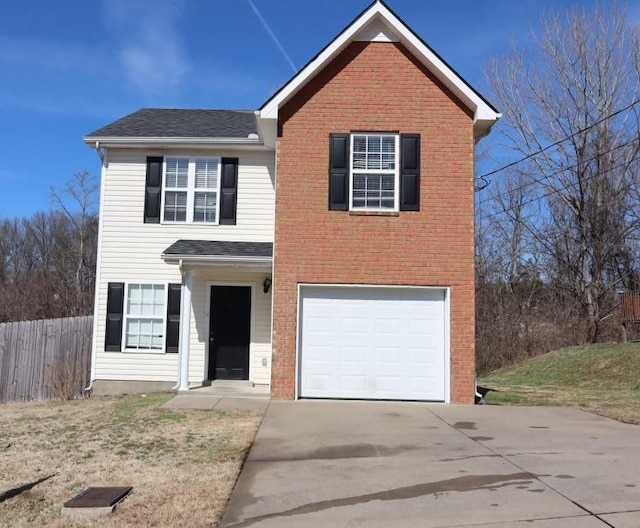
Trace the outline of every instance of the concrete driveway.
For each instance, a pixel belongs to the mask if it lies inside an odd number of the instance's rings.
[[[297,402],[271,402],[240,477],[221,526],[225,527],[471,527],[592,528],[608,526],[623,528],[640,528],[640,428],[572,409],[483,406],[450,406],[413,403],[301,401]]]

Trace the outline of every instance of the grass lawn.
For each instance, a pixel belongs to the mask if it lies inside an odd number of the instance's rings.
[[[624,422],[640,424],[640,343],[623,344],[602,344],[564,348],[532,359],[520,365],[500,370],[478,379],[478,384],[500,390],[488,394],[487,402],[517,405],[544,405],[576,407]]]
[[[102,527],[109,528],[177,527],[182,526],[191,528],[216,526],[222,515],[247,451],[251,445],[263,414],[263,411],[177,411],[159,408],[161,404],[171,398],[171,394],[156,394],[148,396],[100,397],[77,401],[0,405],[0,496],[10,490],[54,474],[51,478],[16,496],[0,502],[0,527],[46,526],[50,528]],[[110,516],[100,519],[75,521],[61,514],[62,504],[86,488],[96,486],[133,486],[133,492]]]

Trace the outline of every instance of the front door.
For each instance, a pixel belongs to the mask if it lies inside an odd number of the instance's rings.
[[[249,354],[251,310],[251,286],[211,286],[210,298],[209,355],[208,379],[237,380],[249,380]]]

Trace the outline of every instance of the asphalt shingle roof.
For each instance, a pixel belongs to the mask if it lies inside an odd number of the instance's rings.
[[[251,134],[257,134],[256,118],[253,111],[237,110],[162,109],[156,108],[143,108],[91,133],[86,137],[120,137],[143,138],[246,138]]]
[[[178,240],[164,251],[163,255],[168,256],[214,256],[243,257],[273,257],[273,244],[260,242],[231,242],[200,240]]]

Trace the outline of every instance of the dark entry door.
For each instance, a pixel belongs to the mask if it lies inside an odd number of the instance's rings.
[[[211,286],[210,305],[209,365],[208,374],[210,380],[220,379],[227,380],[249,380],[249,356],[251,305],[251,287],[246,286]]]

